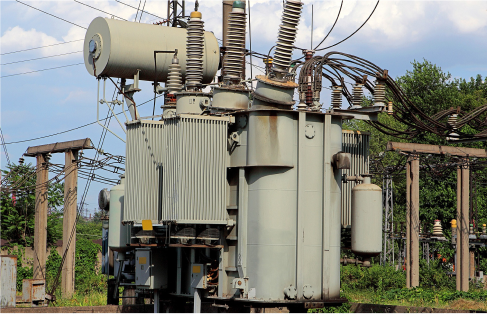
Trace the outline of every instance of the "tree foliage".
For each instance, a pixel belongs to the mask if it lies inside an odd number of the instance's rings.
[[[23,165],[10,164],[7,169],[2,171],[3,177],[7,176],[5,185],[8,187],[17,187],[13,192],[7,192],[2,188],[0,208],[1,212],[1,237],[8,240],[13,244],[19,244],[25,246],[31,246],[33,243],[35,220],[35,197],[36,177],[35,168],[31,164]],[[63,183],[54,183],[48,185],[48,207],[47,238],[48,244],[52,244],[62,237],[62,224],[59,219],[62,215],[62,208],[64,200]]]
[[[426,114],[431,116],[445,109],[460,107],[463,111],[467,112],[487,103],[487,81],[480,75],[470,79],[452,78],[451,74],[443,71],[440,67],[426,60],[420,62],[416,61],[412,62],[412,69],[396,79],[398,83],[409,99]],[[440,219],[446,237],[451,237],[450,221],[456,218],[456,207],[457,173],[454,167],[436,172],[434,162],[441,163],[441,158],[428,160],[424,157],[421,162],[424,167],[420,170],[420,221],[425,232],[431,231],[435,219]],[[347,128],[371,132],[371,156],[375,159],[380,157],[382,164],[386,167],[404,164],[406,157],[394,152],[385,152],[387,141],[404,142],[403,140],[381,133],[372,126],[362,121],[352,121],[345,124]],[[474,222],[478,227],[487,222],[487,188],[485,184],[487,177],[487,169],[471,170],[471,175],[477,178],[472,182],[477,186],[473,202],[477,204],[478,214],[478,220]],[[405,172],[393,175],[394,221],[399,222],[405,222],[406,204],[406,195]],[[487,148],[487,141],[467,144],[449,144],[446,139],[433,134],[424,133],[413,139],[415,143],[423,144],[446,145],[460,147]],[[449,262],[453,262],[454,252],[450,243],[432,245],[432,249],[437,250],[442,257],[446,257]],[[398,129],[407,128],[392,117],[384,113],[379,115],[379,121],[388,126]],[[485,249],[480,251],[482,257],[479,269],[487,272],[487,253]],[[375,183],[381,185],[383,177],[375,177]],[[461,129],[462,132],[469,133],[468,126]],[[485,115],[479,118],[485,119]]]

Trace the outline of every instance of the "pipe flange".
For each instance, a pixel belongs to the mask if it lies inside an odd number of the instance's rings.
[[[272,99],[269,98],[261,95],[256,92],[253,92],[252,94],[254,98],[255,98],[264,102],[266,102],[272,104],[282,105],[289,106],[293,106],[295,103],[295,101],[290,101],[288,102],[284,101],[280,101]]]
[[[298,87],[300,85],[299,84],[289,81],[278,81],[270,79],[263,75],[257,75],[256,78],[259,82],[273,86],[288,89],[294,89]]]

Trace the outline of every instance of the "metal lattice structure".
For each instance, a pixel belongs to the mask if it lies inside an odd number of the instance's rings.
[[[167,26],[170,26],[175,27],[179,25],[179,19],[183,19],[185,16],[185,0],[180,1],[176,0],[168,0],[167,15]]]
[[[383,251],[381,255],[381,264],[385,266],[388,262],[394,265],[395,260],[394,249],[394,240],[390,237],[393,233],[394,220],[393,211],[393,198],[392,175],[385,175],[383,179],[383,184],[382,188],[383,194],[384,221],[383,226]]]

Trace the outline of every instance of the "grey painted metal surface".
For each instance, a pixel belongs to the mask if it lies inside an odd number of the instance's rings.
[[[371,184],[369,176],[364,176],[364,182],[355,186],[352,191],[352,251],[356,254],[368,257],[380,255],[382,248],[382,189],[375,184]]]
[[[295,123],[292,113],[288,112],[262,111],[254,111],[249,114],[248,146],[247,159],[247,166],[273,166],[292,167],[296,164],[293,156],[295,153],[295,148],[293,142],[289,139],[294,139],[296,134]]]
[[[264,109],[281,108],[288,109],[296,102],[293,100],[294,90],[298,85],[293,82],[289,81],[275,81],[270,79],[263,75],[257,75],[256,77],[258,82],[257,83],[256,89],[253,95],[254,99],[252,104],[252,108],[257,109]]]
[[[331,156],[341,150],[341,119],[328,117],[328,127],[325,131],[325,116],[320,114],[301,114],[301,132],[298,131],[299,113],[279,111],[270,113],[277,120],[287,120],[283,126],[276,128],[277,133],[291,134],[286,139],[291,151],[286,151],[294,167],[250,167],[246,169],[248,180],[247,257],[241,256],[246,262],[249,289],[255,289],[255,299],[264,300],[281,300],[285,298],[284,290],[290,287],[297,290],[297,300],[315,300],[339,297],[340,212],[340,186],[341,171],[332,169]],[[249,133],[249,147],[256,138],[250,136],[254,124],[250,124]],[[314,136],[306,137],[306,127],[315,131]],[[325,197],[324,190],[330,191]]]
[[[157,121],[144,120],[140,121],[135,121],[127,124],[126,165],[126,176],[124,214],[123,221],[132,221],[140,224],[142,220],[150,220],[154,223],[158,223],[160,219],[161,197],[160,190],[160,186],[162,178],[162,165],[165,151],[164,121]]]
[[[242,89],[235,88],[215,87],[213,89],[213,94],[212,107],[216,108],[216,110],[223,108],[231,110],[247,110],[250,104],[250,91]]]
[[[346,152],[351,154],[351,168],[342,170],[342,174],[350,176],[360,175],[365,173],[369,173],[369,156],[370,134],[366,132],[347,130],[342,130],[342,151]],[[357,182],[351,181],[347,183],[342,183],[342,193],[341,197],[342,201],[342,205],[341,222],[343,228],[351,225],[351,194],[353,187],[357,185]]]
[[[96,75],[132,79],[138,69],[140,72],[140,79],[154,81],[157,73],[157,81],[166,82],[172,60],[173,54],[157,54],[157,72],[154,67],[154,51],[173,51],[178,48],[178,56],[181,67],[181,73],[184,81],[186,74],[186,48],[187,30],[183,28],[165,27],[142,23],[137,23],[98,17],[92,21],[85,35],[84,48],[84,60],[87,71],[93,76],[95,71],[94,60],[96,68]],[[218,69],[220,58],[219,46],[216,37],[210,32],[204,32],[203,77],[202,83],[211,83]],[[95,51],[90,52],[90,40],[95,43]]]
[[[340,117],[325,115],[324,132],[325,136],[324,141],[324,178],[325,183],[323,192],[324,200],[323,211],[324,209],[323,226],[323,267],[322,271],[323,275],[323,283],[322,290],[324,299],[339,298],[340,292],[340,242],[341,232],[340,228],[341,196],[341,170],[334,169],[331,165],[332,156],[341,150],[342,144],[342,123]]]
[[[22,284],[22,301],[25,303],[43,302],[45,301],[45,279],[23,279]]]
[[[177,99],[176,106],[176,114],[188,114],[186,113],[200,114],[206,108],[210,106],[210,98],[208,94],[199,92],[181,92],[176,94]]]
[[[0,307],[16,307],[16,295],[17,273],[17,256],[9,255],[1,255],[0,258],[1,262],[0,275],[1,280],[0,281]]]
[[[131,232],[130,231],[130,224],[122,225],[122,221],[124,221],[125,200],[125,177],[122,175],[121,183],[111,188],[110,192],[109,217],[109,227],[108,231],[109,233],[108,242],[109,248],[113,251],[123,252],[131,249],[126,245],[130,243]]]
[[[183,115],[165,120],[166,145],[167,153],[164,161],[162,181],[162,221],[174,221],[178,223],[227,224],[226,197],[227,138],[229,118],[191,115]]]
[[[139,288],[148,289],[162,289],[167,288],[168,282],[168,273],[167,257],[162,250],[154,250],[142,248],[135,251],[135,283]]]

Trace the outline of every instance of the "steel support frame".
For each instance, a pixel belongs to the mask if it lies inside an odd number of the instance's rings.
[[[388,174],[386,174],[383,179],[383,205],[384,211],[383,234],[383,250],[381,258],[381,264],[386,265],[389,261],[393,266],[395,261],[394,253],[394,240],[390,237],[393,233],[393,227],[394,223],[393,214],[393,198],[392,177]]]
[[[178,23],[178,18],[184,18],[185,14],[185,0],[180,1],[176,0],[168,0],[167,5],[168,3],[167,12],[167,26],[177,27]]]

